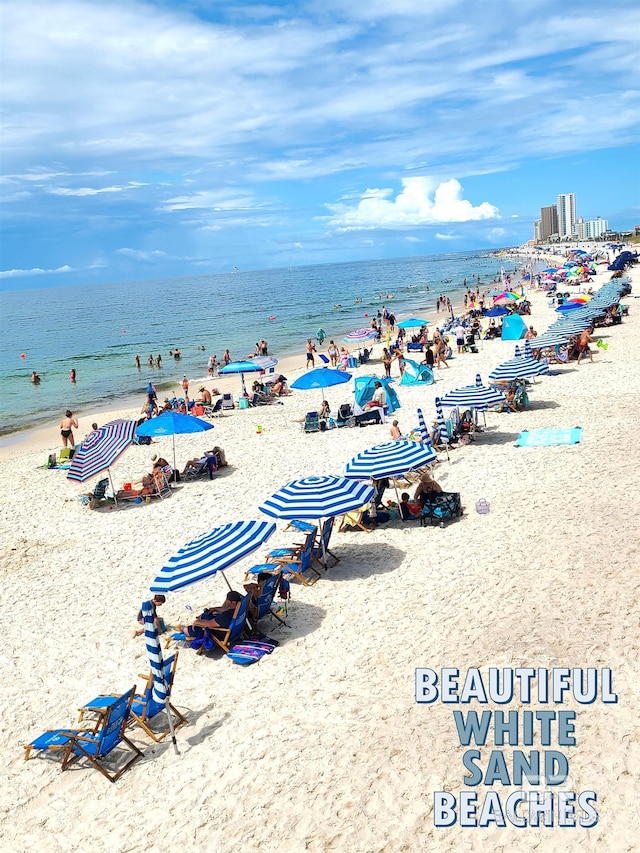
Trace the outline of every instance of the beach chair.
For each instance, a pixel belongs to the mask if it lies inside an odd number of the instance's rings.
[[[312,563],[321,565],[326,571],[328,567],[327,562],[327,555],[333,559],[334,566],[339,562],[339,558],[329,549],[329,543],[334,524],[335,517],[328,517],[325,521],[317,535],[311,554]]]
[[[313,549],[318,529],[317,525],[306,525],[304,542],[300,543],[294,543],[292,546],[279,548],[269,552],[267,556],[267,562],[288,562],[301,561],[307,553],[310,555]]]
[[[369,504],[368,503],[359,508],[352,510],[341,517],[340,524],[338,528],[338,532],[344,532],[354,528],[362,530],[368,533],[372,530],[364,525],[362,518],[365,512],[368,512],[369,508]]]
[[[45,732],[25,747],[25,760],[29,760],[32,750],[47,751],[64,751],[62,766],[63,771],[79,758],[84,757],[111,782],[115,782],[143,753],[124,734],[135,692],[135,685],[130,690],[118,697],[99,717],[94,729],[58,729]],[[118,748],[133,753],[119,769],[112,771],[106,766],[105,759]]]
[[[217,460],[215,454],[205,454],[206,456],[193,467],[191,467],[182,474],[182,476],[185,481],[195,481],[207,475],[210,480],[213,480],[213,475],[217,470]]]
[[[311,557],[315,539],[315,533],[311,533],[307,537],[306,543],[296,556],[291,549],[278,549],[269,553],[266,559],[266,563],[276,563],[284,575],[299,580],[304,586],[310,586],[314,584],[320,579],[321,575],[312,565]]]
[[[221,410],[234,410],[235,406],[233,395],[229,393],[226,393],[222,395],[221,401],[222,399]]]
[[[106,492],[109,485],[109,478],[104,478],[99,480],[92,492],[81,496],[82,501],[85,502],[92,509],[96,508],[105,503],[113,503],[113,498],[106,498]]]
[[[237,603],[232,620],[228,628],[204,629],[202,637],[195,638],[191,643],[191,647],[195,649],[198,654],[212,649],[214,643],[227,652],[242,636],[247,626],[247,611],[251,596],[248,592],[241,601]]]
[[[336,421],[337,427],[356,427],[356,419],[353,412],[352,404],[346,403],[339,406]]]
[[[141,694],[135,694],[133,700],[127,725],[137,724],[156,742],[161,742],[171,731],[169,726],[162,731],[153,730],[150,726],[151,721],[162,712],[172,713],[174,731],[189,722],[167,699],[166,706],[164,702],[157,702],[153,697],[153,673],[138,675],[146,682]],[[79,709],[79,722],[82,722],[87,714],[103,714],[119,697],[107,694],[96,697]],[[163,677],[170,694],[172,689],[178,658],[177,651],[163,662]],[[167,720],[166,713],[163,719]]]
[[[309,412],[305,415],[305,419],[302,425],[303,432],[307,433],[316,432],[320,431],[320,425],[319,416],[317,411],[312,411],[314,412]]]
[[[210,405],[203,405],[203,413],[204,417],[214,418],[221,414],[223,406],[223,400],[221,396],[214,404]]]
[[[256,624],[262,619],[269,615],[273,617],[282,625],[288,624],[272,609],[273,601],[280,584],[282,577],[281,573],[277,572],[263,583],[261,594],[254,602],[256,610],[254,617]]]

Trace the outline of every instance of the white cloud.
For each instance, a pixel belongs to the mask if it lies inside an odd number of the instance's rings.
[[[423,176],[402,179],[402,191],[393,199],[391,189],[367,189],[355,207],[349,207],[345,204],[327,205],[334,215],[329,220],[329,225],[342,231],[379,228],[406,228],[446,222],[462,222],[495,218],[499,218],[498,208],[485,201],[476,206],[462,197],[463,188],[457,180],[453,179],[437,184],[433,179]]]
[[[55,269],[49,269],[33,268],[28,270],[16,269],[0,271],[0,278],[8,278],[28,276],[56,274],[71,272],[75,270],[71,266],[65,265]]]
[[[404,242],[414,243],[418,243],[423,242],[417,237],[413,236],[409,235],[410,236],[406,236],[403,238]]]
[[[165,260],[169,258],[169,256],[166,252],[159,250],[139,250],[127,247],[123,247],[116,250],[116,254],[122,255],[138,261],[151,262],[156,262]]]
[[[73,189],[60,187],[61,188],[52,188],[48,190],[49,194],[64,196],[74,196],[81,197],[97,195],[103,193],[114,193],[123,191],[123,187],[117,186],[110,186],[112,187],[98,188],[90,188],[86,187]]]
[[[454,240],[459,239],[459,235],[453,234],[445,234],[437,232],[435,235],[436,238],[442,241]]]

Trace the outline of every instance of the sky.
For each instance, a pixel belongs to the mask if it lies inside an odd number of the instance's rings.
[[[191,275],[429,254],[518,245],[533,237],[533,222],[559,193],[576,192],[578,217],[607,219],[611,228],[628,230],[640,222],[639,97],[640,6],[627,0],[482,0],[319,0],[261,3],[208,0],[3,0],[0,12],[1,54],[0,290]]]

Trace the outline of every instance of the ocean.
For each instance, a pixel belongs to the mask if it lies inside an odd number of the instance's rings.
[[[179,391],[183,374],[191,380],[206,377],[208,356],[215,353],[220,361],[226,347],[235,361],[248,357],[262,338],[268,341],[270,355],[286,356],[304,352],[305,341],[320,328],[337,341],[348,331],[370,325],[371,317],[385,304],[398,318],[434,311],[437,295],[446,294],[456,305],[462,301],[464,278],[470,287],[478,274],[487,286],[499,275],[502,267],[511,272],[514,263],[479,251],[374,261],[331,264],[134,282],[0,292],[0,310],[3,344],[0,353],[0,436],[58,420],[67,408],[79,413],[117,407],[119,402],[137,395],[143,403],[147,383],[152,380],[160,398],[172,390]],[[163,356],[161,369],[147,367],[148,354]],[[183,355],[177,363],[168,353],[178,347]],[[39,386],[29,381],[34,370],[42,377]],[[69,371],[76,370],[76,384],[70,382]],[[135,356],[140,355],[142,369],[136,369]]]

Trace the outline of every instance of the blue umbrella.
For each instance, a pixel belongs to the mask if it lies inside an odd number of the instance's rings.
[[[215,428],[213,424],[192,415],[171,411],[163,411],[158,416],[146,421],[138,427],[135,434],[145,436],[158,437],[171,435],[173,439],[173,452],[174,472],[176,469],[175,434],[188,434],[202,432]]]
[[[244,377],[245,373],[263,372],[265,368],[260,365],[257,358],[248,360],[235,362],[231,362],[219,370],[220,375],[225,375],[240,374],[243,393],[246,393],[246,389]]]
[[[501,306],[496,306],[485,312],[485,316],[492,317],[496,317],[505,316],[510,313],[507,309]]]
[[[350,380],[352,375],[345,371],[340,371],[325,367],[312,369],[303,374],[291,383],[291,389],[302,390],[322,389],[333,386],[346,383]]]
[[[152,692],[152,699],[159,704],[164,704],[175,752],[179,755],[174,729],[172,715],[168,705],[170,694],[169,686],[165,679],[164,662],[154,614],[154,608],[151,601],[143,601],[142,606],[142,612],[144,624],[145,643],[149,659],[153,681]]]
[[[109,468],[133,442],[136,430],[136,421],[119,419],[110,422],[91,432],[82,442],[75,453],[66,478],[78,482],[83,482]]]
[[[290,482],[268,498],[258,508],[269,516],[291,520],[300,519],[316,519],[344,514],[370,501],[374,493],[372,486],[343,477],[325,476],[312,476]]]
[[[406,329],[409,328],[419,328],[430,323],[428,320],[417,318],[408,318],[396,324],[398,328]]]
[[[436,460],[437,456],[431,445],[405,440],[385,442],[361,452],[351,459],[345,466],[345,476],[351,478],[370,478],[378,479],[403,474],[413,468],[419,468]]]
[[[275,523],[263,521],[242,521],[224,525],[198,537],[184,545],[167,562],[151,585],[151,591],[164,593],[176,590],[209,577],[229,567],[258,548],[272,535],[276,528]]]

